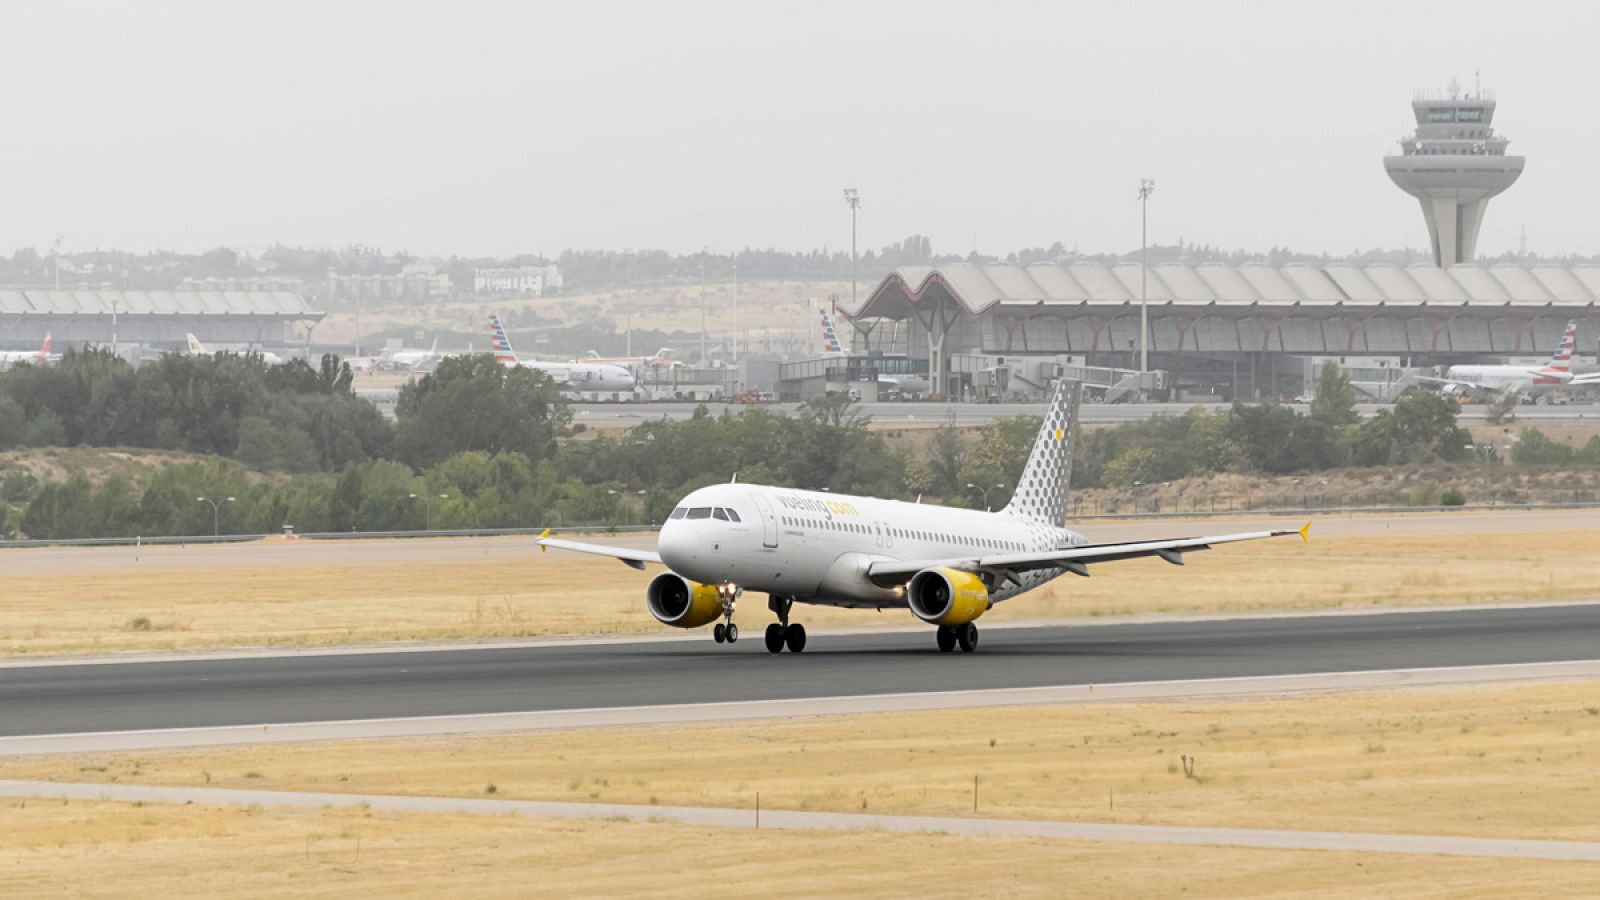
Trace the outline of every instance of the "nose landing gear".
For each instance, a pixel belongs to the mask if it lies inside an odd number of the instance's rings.
[[[793,603],[792,599],[772,595],[769,600],[769,607],[778,617],[780,621],[768,625],[764,636],[765,646],[770,653],[780,653],[786,646],[792,654],[803,652],[806,642],[806,631],[800,623],[789,624],[788,617]]]
[[[735,602],[744,590],[735,584],[724,583],[717,586],[718,596],[722,606],[722,614],[724,621],[715,625],[713,631],[713,637],[716,643],[727,643],[731,644],[737,642],[739,635],[738,626],[732,622]]]

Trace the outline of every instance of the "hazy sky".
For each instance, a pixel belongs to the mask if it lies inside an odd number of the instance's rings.
[[[1521,181],[1489,206],[1479,251],[1514,249],[1523,226],[1535,251],[1600,253],[1593,208],[1600,197],[1600,116],[1595,115],[1600,4],[1585,2],[994,2],[324,3],[6,3],[0,24],[0,251],[47,245],[59,231],[67,249],[366,244],[427,254],[558,253],[562,248],[847,247],[850,226],[840,189],[861,190],[861,247],[928,233],[937,250],[998,252],[1060,240],[1088,252],[1138,247],[1137,180],[1156,177],[1150,237],[1262,250],[1277,244],[1308,252],[1427,244],[1420,211],[1384,174],[1380,160],[1410,128],[1411,91],[1482,73],[1502,104],[1494,123],[1529,160]]]

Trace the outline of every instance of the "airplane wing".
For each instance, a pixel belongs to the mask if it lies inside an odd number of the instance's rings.
[[[536,540],[542,549],[553,548],[614,558],[626,565],[642,571],[646,563],[663,564],[658,552],[606,545],[565,540],[550,537],[550,530],[546,529]]]
[[[1600,386],[1600,371],[1595,371],[1575,375],[1566,385],[1579,387],[1588,386]]]
[[[975,557],[873,562],[868,568],[868,578],[880,586],[886,587],[903,583],[916,573],[928,568],[944,567],[979,573],[986,572],[1003,578],[1018,573],[1042,569],[1063,569],[1082,576],[1089,575],[1087,565],[1144,557],[1157,556],[1175,565],[1183,565],[1182,554],[1206,549],[1219,544],[1278,537],[1297,534],[1308,541],[1310,521],[1299,529],[1250,532],[1190,538],[1085,545],[1039,552],[997,554]]]

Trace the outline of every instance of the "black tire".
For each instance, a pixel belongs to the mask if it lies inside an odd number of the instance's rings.
[[[953,651],[957,642],[957,637],[954,630],[945,626],[941,626],[937,629],[936,638],[937,645],[939,650],[947,653]]]
[[[784,642],[791,653],[799,653],[804,650],[806,643],[806,633],[802,624],[791,624],[784,629]]]
[[[959,644],[963,652],[972,652],[977,648],[979,640],[978,630],[975,624],[969,622],[957,629],[957,636]]]
[[[725,624],[719,623],[714,626],[713,632],[713,636],[716,643],[723,643],[726,639]]]
[[[738,640],[739,633],[738,626],[733,623],[729,623],[726,628],[725,635],[726,642],[732,644]]]
[[[771,623],[766,628],[764,636],[765,646],[770,653],[780,653],[784,648],[785,640],[783,627],[777,623]]]

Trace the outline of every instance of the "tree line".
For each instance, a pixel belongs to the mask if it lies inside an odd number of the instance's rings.
[[[506,370],[484,355],[445,359],[435,371],[403,389],[393,424],[350,390],[349,368],[335,357],[270,366],[253,356],[167,357],[135,368],[106,353],[69,353],[58,368],[17,367],[0,375],[0,448],[74,445],[187,450],[206,458],[161,468],[143,484],[117,476],[96,481],[83,474],[41,485],[22,473],[0,479],[0,526],[8,534],[50,539],[227,533],[326,532],[656,524],[689,490],[735,477],[741,481],[977,507],[1006,504],[1034,443],[1039,418],[1000,418],[973,432],[950,424],[909,437],[873,430],[846,396],[817,398],[790,417],[757,407],[712,417],[702,406],[690,420],[647,422],[621,433],[593,435],[572,426],[568,408],[548,376],[527,369]],[[1359,466],[1496,461],[1459,426],[1455,401],[1427,392],[1409,392],[1391,409],[1360,421],[1349,382],[1331,367],[1322,373],[1309,414],[1274,405],[1245,405],[1083,430],[1077,435],[1072,475],[1074,487],[1124,487],[1221,472],[1280,474]],[[1513,446],[1511,462],[1521,465],[1600,465],[1600,437],[1576,449],[1528,428]]]

